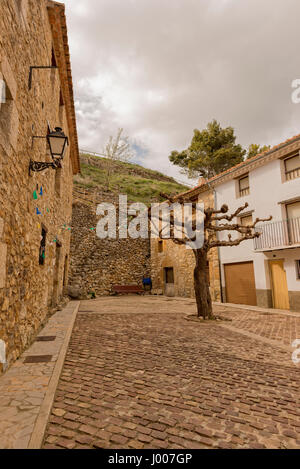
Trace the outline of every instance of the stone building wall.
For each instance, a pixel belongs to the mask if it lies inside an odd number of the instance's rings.
[[[70,83],[63,82],[61,77],[69,77],[67,49],[63,7],[45,0],[0,0],[0,81],[5,88],[6,101],[0,103],[0,339],[6,343],[8,365],[16,360],[24,349],[30,344],[51,310],[60,300],[67,280],[70,237],[70,232],[63,226],[70,224],[72,209],[72,179],[78,165],[78,147],[74,137],[76,133],[75,116],[72,112],[73,107]],[[70,139],[70,145],[64,159],[62,169],[57,171],[50,169],[40,173],[29,173],[29,160],[52,161],[44,139],[32,140],[32,136],[46,136],[49,122],[50,127],[61,126]],[[59,70],[34,70],[31,91],[28,84],[30,66],[50,65],[56,59]],[[42,228],[47,231],[44,265],[40,265],[39,256]],[[50,24],[49,7],[52,11]],[[57,36],[53,37],[53,26]],[[36,190],[37,200],[33,199]],[[3,368],[0,363],[0,374]]]
[[[172,240],[165,240],[151,239],[151,274],[153,285],[153,293],[184,297],[194,297],[194,286],[193,273],[195,265],[195,259],[192,250],[188,249],[184,246],[175,244]],[[218,251],[217,249],[211,249],[208,254],[209,264],[210,289],[213,301],[220,302],[221,298],[220,277]],[[213,192],[208,191],[198,196],[199,202],[204,202],[205,206],[213,206],[214,202],[214,197]],[[174,284],[168,285],[165,278],[165,268],[173,268],[174,276]]]
[[[102,195],[98,198],[93,197],[93,192],[88,192],[85,196],[75,189],[74,196],[72,226],[71,253],[69,284],[69,293],[76,297],[87,298],[92,292],[97,296],[106,296],[111,294],[113,285],[142,285],[143,274],[150,275],[150,239],[108,239],[102,240],[97,237],[95,229],[99,219],[96,215],[96,204],[103,202],[117,202],[112,195]]]

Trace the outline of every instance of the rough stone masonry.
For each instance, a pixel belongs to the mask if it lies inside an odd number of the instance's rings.
[[[73,175],[79,171],[79,160],[70,63],[64,5],[46,0],[0,0],[0,78],[4,91],[0,105],[0,339],[6,343],[8,365],[14,362],[29,345],[53,308],[57,305],[64,292],[64,285],[67,281],[70,238],[70,231],[61,228],[71,220]],[[62,169],[55,171],[51,169],[41,173],[28,173],[30,160],[49,162],[51,158],[45,139],[33,139],[32,136],[46,136],[49,128],[53,129],[60,125],[69,139],[70,144],[63,160]],[[29,71],[32,66],[47,66],[52,64],[58,68],[49,70],[33,70],[31,90],[29,88]],[[44,263],[40,264],[40,254],[42,231],[45,235]],[[3,368],[0,363],[0,375]]]
[[[112,194],[102,196],[96,202],[92,191],[85,196],[75,191],[74,196],[72,225],[71,258],[69,280],[69,294],[75,298],[88,298],[94,294],[98,296],[111,295],[113,285],[142,285],[143,274],[150,275],[150,239],[106,239],[102,240],[97,237],[95,229],[99,218],[96,214],[96,204],[103,202],[117,203]]]

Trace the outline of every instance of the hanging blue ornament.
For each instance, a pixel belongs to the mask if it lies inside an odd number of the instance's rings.
[[[40,194],[38,195],[43,196],[43,189],[41,185]]]

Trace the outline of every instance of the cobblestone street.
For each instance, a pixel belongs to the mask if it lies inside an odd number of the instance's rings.
[[[291,342],[300,336],[300,316],[216,307],[216,312],[231,321],[202,323],[189,316],[196,311],[194,301],[190,299],[172,299],[161,297],[113,297],[81,302],[55,398],[44,441],[43,448],[169,448],[300,448],[300,367],[293,364]]]

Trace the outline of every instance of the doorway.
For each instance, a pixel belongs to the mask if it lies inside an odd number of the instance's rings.
[[[289,298],[287,280],[286,273],[284,269],[284,260],[273,260],[269,261],[271,281],[272,287],[273,307],[277,309],[288,310],[290,309]]]
[[[174,271],[173,267],[167,267],[165,268],[164,269],[164,293],[166,296],[173,297],[175,296],[174,275]]]
[[[297,203],[291,203],[286,206],[287,216],[288,231],[289,237],[289,243],[291,244],[295,244],[300,243],[300,202],[295,202]]]
[[[248,305],[256,306],[257,304],[256,289],[254,267],[253,262],[242,262],[244,263],[225,264],[224,267],[225,276],[226,296],[226,302],[228,303]]]
[[[68,255],[66,255],[65,258],[64,266],[63,281],[63,291],[65,295],[67,287],[68,273]]]

